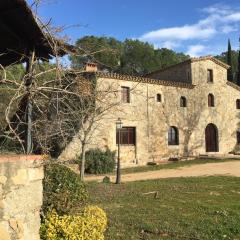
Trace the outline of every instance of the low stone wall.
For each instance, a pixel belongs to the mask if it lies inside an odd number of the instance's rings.
[[[0,240],[39,240],[40,217],[39,213],[42,203],[42,188],[43,170],[41,162],[41,156],[12,155],[7,155],[1,156],[0,154]]]

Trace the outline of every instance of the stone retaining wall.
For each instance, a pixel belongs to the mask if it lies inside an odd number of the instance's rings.
[[[41,156],[30,155],[32,156],[21,155],[15,156],[8,155],[2,156],[0,154],[0,240],[39,240],[40,215],[39,213],[42,203],[42,188],[43,170],[41,162]]]

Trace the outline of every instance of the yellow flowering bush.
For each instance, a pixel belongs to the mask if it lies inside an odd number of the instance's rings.
[[[41,227],[41,238],[44,240],[104,240],[104,233],[106,229],[107,224],[107,220],[106,213],[100,208],[96,206],[87,206],[84,210],[83,215],[69,215],[59,216],[54,210],[48,213],[44,222]]]

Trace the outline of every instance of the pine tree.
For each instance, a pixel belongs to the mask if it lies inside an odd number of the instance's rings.
[[[237,85],[240,86],[240,49],[239,47],[239,51],[238,55],[239,53],[238,58],[238,67],[237,80]],[[239,45],[240,43],[240,37],[239,39]]]
[[[230,67],[227,72],[227,80],[233,82],[233,78],[232,65],[232,53],[230,39],[228,39],[228,46],[227,59],[227,63]]]

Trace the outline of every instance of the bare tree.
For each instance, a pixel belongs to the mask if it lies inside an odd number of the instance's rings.
[[[65,39],[61,40],[56,35],[62,28],[52,28],[49,22],[45,24],[35,14],[35,18],[46,37],[55,57],[54,63],[50,64],[43,61],[37,58],[35,48],[31,49],[31,53],[27,56],[22,56],[27,59],[26,70],[21,79],[10,77],[10,73],[7,68],[0,66],[2,74],[1,87],[8,89],[9,97],[5,109],[5,119],[6,125],[1,125],[1,137],[6,144],[6,139],[12,142],[14,146],[18,146],[20,151],[28,154],[33,152],[38,153],[55,154],[62,151],[72,139],[74,137],[80,138],[81,146],[81,163],[79,166],[81,178],[83,181],[85,166],[85,155],[87,146],[91,141],[95,131],[101,124],[102,119],[114,108],[115,110],[120,101],[109,101],[112,97],[116,95],[116,88],[112,85],[107,85],[103,88],[99,88],[94,74],[89,74],[85,73],[85,69],[79,69],[75,71],[64,68],[60,59],[62,51],[66,52],[69,50],[64,42]],[[36,13],[40,2],[35,0],[33,5]]]

